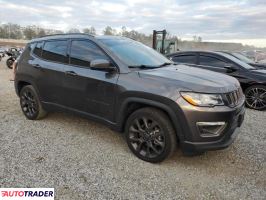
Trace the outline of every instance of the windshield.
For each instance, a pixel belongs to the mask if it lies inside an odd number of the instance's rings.
[[[251,59],[247,57],[240,53],[235,53],[237,52],[233,53],[232,52],[233,56],[234,56],[246,63],[256,64],[255,63],[252,59]]]
[[[98,39],[102,42],[117,56],[127,65],[130,66],[142,66],[144,65],[148,67],[159,67],[165,63],[172,63],[172,62],[161,54],[149,47],[139,42],[126,38],[111,38],[105,39],[107,38],[103,39]]]
[[[246,69],[252,70],[255,69],[257,69],[248,64],[244,62],[233,56],[226,53],[219,52],[217,53],[227,58],[241,66],[245,68]]]

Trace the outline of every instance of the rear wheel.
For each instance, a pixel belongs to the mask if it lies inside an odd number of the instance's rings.
[[[177,142],[176,134],[172,125],[167,115],[163,112],[157,109],[153,108],[143,108],[134,112],[128,119],[126,126],[126,140],[129,147],[132,152],[139,158],[145,161],[155,163],[160,162],[172,155],[176,148]]]
[[[46,116],[47,112],[43,109],[38,96],[35,90],[32,85],[28,85],[23,87],[20,93],[20,102],[21,108],[24,114],[28,119],[33,120],[37,120],[42,118]]]
[[[247,107],[257,110],[265,110],[266,108],[266,86],[260,85],[255,85],[246,89],[245,94],[246,99],[246,103]]]

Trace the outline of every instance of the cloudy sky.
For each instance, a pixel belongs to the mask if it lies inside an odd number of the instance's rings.
[[[74,1],[54,0],[29,0],[25,1],[17,0],[0,0],[0,23],[12,22],[22,25],[38,25],[45,28],[52,28],[66,31],[71,28],[77,28],[81,29],[86,27],[93,26],[96,28],[98,34],[101,34],[102,29],[108,25],[118,29],[125,25],[129,29],[134,29],[147,34],[151,34],[154,29],[158,30],[165,29],[169,32],[183,38],[188,39],[195,35],[201,36],[204,41],[228,41],[241,42],[245,44],[252,44],[261,47],[266,47],[266,0],[219,0],[215,1],[211,0],[108,0],[78,0]]]

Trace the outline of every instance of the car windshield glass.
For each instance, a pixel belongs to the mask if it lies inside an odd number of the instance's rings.
[[[255,68],[248,64],[244,62],[233,56],[226,53],[219,52],[217,53],[229,59],[239,65],[245,68],[246,69],[252,70],[255,69]]]
[[[99,39],[117,56],[127,65],[132,67],[133,66],[137,67],[140,66],[146,66],[147,69],[150,65],[150,67],[153,68],[165,66],[167,65],[164,63],[174,63],[168,59],[161,54],[149,47],[139,42],[126,38],[113,38],[111,39]]]
[[[255,63],[252,59],[251,59],[247,57],[240,53],[232,53],[234,56],[246,63],[256,64]]]

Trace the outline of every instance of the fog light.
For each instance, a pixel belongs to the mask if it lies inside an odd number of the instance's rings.
[[[202,137],[216,137],[220,135],[222,133],[226,126],[226,123],[224,122],[198,122],[196,123],[200,133],[201,138]]]

